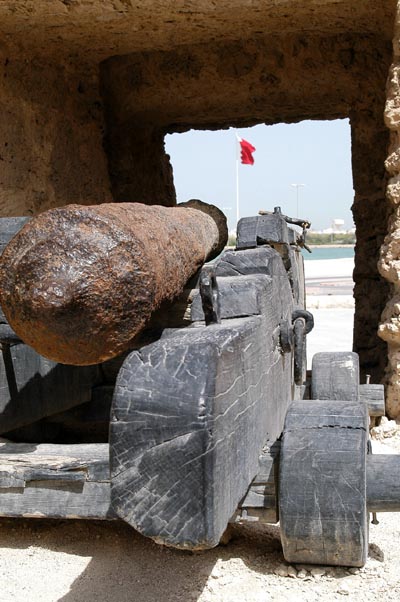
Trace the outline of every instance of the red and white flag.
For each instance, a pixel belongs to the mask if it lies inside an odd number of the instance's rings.
[[[254,163],[254,159],[253,154],[256,150],[256,148],[249,142],[243,139],[238,137],[238,141],[240,145],[241,151],[241,163],[244,164],[253,165]]]

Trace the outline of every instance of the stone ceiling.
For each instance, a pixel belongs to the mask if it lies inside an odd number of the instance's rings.
[[[342,33],[373,34],[391,40],[397,0],[256,0],[3,0],[0,4],[0,50],[19,50],[21,54],[62,56],[97,62],[111,56],[149,50],[169,50],[179,46],[205,42],[242,39],[265,34],[305,33],[330,36]]]

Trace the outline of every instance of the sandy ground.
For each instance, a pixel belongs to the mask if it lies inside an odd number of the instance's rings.
[[[319,351],[352,351],[354,308],[354,300],[352,294],[353,283],[352,276],[354,265],[353,259],[326,260],[305,261],[305,270],[307,297],[307,309],[313,313],[315,324],[313,331],[307,336],[307,357],[308,369],[312,368],[312,356]]]
[[[330,278],[351,278],[354,267],[354,258],[340,258],[338,259],[308,260],[306,259],[304,263],[305,267],[305,274],[308,281],[316,279],[317,280],[322,280]]]
[[[307,360],[308,368],[311,369],[312,359],[313,355],[318,352],[348,351],[352,351],[353,326],[354,312],[354,308],[333,308],[332,307],[319,309],[309,308],[314,317],[315,325],[313,330],[307,336]]]
[[[142,537],[126,525],[116,522],[18,520],[0,519],[0,602],[57,602],[151,602],[155,601],[240,602],[282,602],[347,600],[368,602],[400,601],[400,522],[397,514],[379,515],[380,525],[370,525],[370,556],[364,569],[290,566],[283,560],[278,526],[237,526],[232,529],[232,538],[229,544],[201,554],[185,553],[160,547]],[[317,326],[309,341],[309,350],[313,353],[320,350],[351,350],[352,308],[330,309],[313,309]],[[374,444],[375,451],[394,453],[400,449],[400,436],[397,430],[395,435]],[[347,278],[348,271],[336,277],[334,267],[327,265],[322,274],[314,273],[313,278],[337,277]]]
[[[307,291],[308,305],[311,308],[354,308],[352,272],[354,268],[354,261],[350,258],[341,258],[343,259],[330,260],[305,261],[305,271]]]
[[[188,601],[209,602],[288,602],[327,600],[341,600],[343,596],[352,601],[398,601],[400,597],[400,531],[396,515],[379,515],[380,525],[370,525],[370,557],[364,569],[292,567],[283,562],[278,526],[239,527],[233,528],[233,538],[229,544],[201,554],[190,554],[162,548],[143,538],[128,527],[119,523],[4,520],[0,522],[0,601],[66,602],[151,602],[161,600],[168,602]]]

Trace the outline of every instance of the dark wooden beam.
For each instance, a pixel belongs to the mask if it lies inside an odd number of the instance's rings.
[[[378,454],[377,455],[367,455],[367,507],[370,512],[400,512],[400,455]]]
[[[359,395],[360,401],[367,403],[369,415],[373,417],[385,416],[385,398],[384,385],[380,384],[364,384],[359,386]]]
[[[231,522],[240,523],[252,522],[269,523],[275,524],[279,521],[278,498],[278,482],[279,468],[280,442],[276,441],[272,446],[265,446],[259,458],[259,465],[257,474],[253,480],[245,496],[239,504],[239,507]]]
[[[42,418],[68,409],[89,401],[92,395],[92,387],[100,382],[101,378],[99,366],[76,367],[58,364],[41,356],[28,346],[23,344],[16,345],[3,345],[0,354],[0,433],[6,433],[17,428],[30,424]]]
[[[221,319],[258,315],[265,313],[266,309],[265,306],[269,301],[265,294],[266,286],[266,282],[271,280],[271,277],[263,274],[255,275],[218,278],[218,285],[220,304],[220,315]],[[192,299],[191,308],[191,321],[204,321],[204,315],[201,297],[199,289],[191,295]]]
[[[254,276],[255,287],[267,301],[259,304],[260,315],[242,318],[223,319],[220,325],[198,326],[180,330],[128,356],[117,379],[110,428],[110,454],[112,481],[112,503],[117,514],[145,535],[175,547],[199,549],[215,546],[258,470],[258,457],[265,442],[272,444],[281,433],[286,409],[293,395],[291,354],[284,354],[280,346],[279,327],[282,320],[291,320],[293,300],[288,279],[281,258],[273,251],[274,278]],[[231,286],[220,278],[221,288]]]
[[[353,352],[320,352],[313,355],[312,366],[311,398],[315,400],[336,400],[359,401],[360,394],[359,389],[360,378],[359,373],[359,359],[357,354]]]
[[[110,493],[108,445],[37,445],[6,443],[0,443],[0,516],[17,517],[54,518],[85,518],[108,519],[117,518],[110,506]]]

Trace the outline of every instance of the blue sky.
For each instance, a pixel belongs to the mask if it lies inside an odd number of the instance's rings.
[[[240,216],[256,215],[259,209],[271,210],[278,204],[287,215],[297,216],[297,189],[291,184],[305,184],[298,188],[299,198],[299,216],[311,220],[313,229],[330,228],[333,219],[344,219],[346,228],[352,228],[353,222],[350,209],[354,196],[351,169],[351,151],[350,128],[348,120],[330,121],[305,121],[298,124],[259,125],[252,128],[222,130],[217,132],[192,130],[183,134],[173,134],[166,137],[166,150],[171,156],[178,203],[195,197],[222,208],[227,216],[230,229],[234,228],[236,223],[236,152],[237,146],[235,133],[252,143],[256,148],[254,166],[239,164],[239,194]]]

